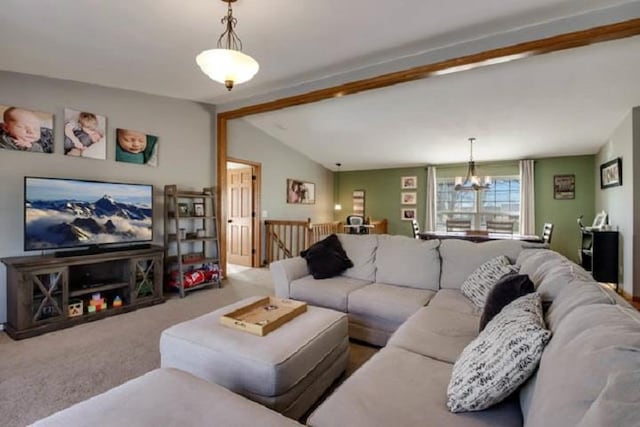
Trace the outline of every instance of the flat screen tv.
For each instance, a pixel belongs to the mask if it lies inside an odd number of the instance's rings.
[[[153,204],[153,185],[148,185],[119,183],[57,178],[25,177],[24,190],[24,251],[56,249],[78,247],[92,247],[139,242],[150,242],[153,238],[152,208]]]

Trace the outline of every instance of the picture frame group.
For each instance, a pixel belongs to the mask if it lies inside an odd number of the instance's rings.
[[[35,110],[15,105],[0,105],[0,149],[50,154],[55,153],[54,114]],[[65,156],[103,160],[107,160],[107,120],[106,116],[89,111],[70,108],[64,108],[64,125],[62,151]],[[158,165],[158,137],[145,132],[129,129],[117,128],[115,134],[115,161],[138,164],[154,167]]]

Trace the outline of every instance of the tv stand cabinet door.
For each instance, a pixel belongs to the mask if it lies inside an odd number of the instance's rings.
[[[16,330],[22,330],[67,319],[68,315],[68,267],[53,267],[34,271],[27,271],[20,273],[19,295]]]
[[[163,253],[159,253],[146,256],[133,258],[130,260],[131,282],[131,288],[132,304],[141,301],[162,299],[163,295]]]

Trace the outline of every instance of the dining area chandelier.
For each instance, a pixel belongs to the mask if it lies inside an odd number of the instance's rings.
[[[491,178],[488,176],[482,177],[477,174],[476,167],[473,157],[473,144],[476,139],[475,137],[468,138],[470,146],[470,159],[468,163],[466,177],[459,176],[455,177],[454,186],[454,191],[479,191],[489,189],[491,185]]]

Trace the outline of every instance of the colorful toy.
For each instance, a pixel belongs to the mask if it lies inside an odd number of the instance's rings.
[[[112,307],[121,307],[123,303],[121,298],[119,297],[121,296],[116,296],[113,301],[112,305],[114,306]]]
[[[105,298],[101,298],[101,297],[100,293],[95,293],[91,295],[93,296],[89,302],[89,305],[88,310],[90,313],[96,311],[106,310],[107,308],[107,303],[105,300]],[[94,307],[94,310],[91,310],[90,307]]]

